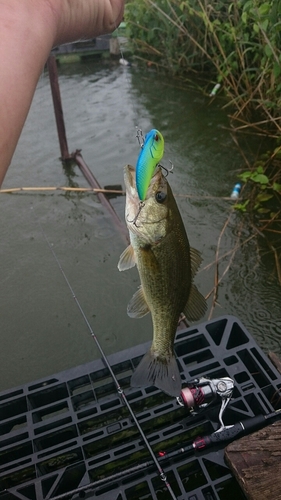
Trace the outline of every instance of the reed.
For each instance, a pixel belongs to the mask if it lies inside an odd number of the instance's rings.
[[[235,205],[236,212],[247,215],[244,221],[252,227],[257,238],[262,235],[274,257],[279,282],[281,285],[281,246],[275,242],[276,236],[281,235],[280,212],[281,198],[281,14],[281,0],[140,0],[126,3],[125,17],[127,24],[127,32],[133,52],[141,62],[183,79],[195,73],[208,79],[210,92],[216,82],[220,84],[220,93],[225,97],[223,106],[227,110],[230,121],[230,130],[235,143],[240,150],[244,165],[239,177],[243,181],[242,198]],[[240,145],[241,134],[249,133],[269,137],[273,140],[271,151],[257,157],[255,162],[248,160]],[[217,268],[215,274],[215,285],[213,291],[213,308],[216,302],[217,288],[228,267],[220,278]],[[238,248],[234,247],[230,263]],[[218,263],[219,254],[215,256]]]
[[[136,56],[175,75],[183,76],[191,72],[208,74],[210,79],[221,84],[227,99],[226,107],[232,110],[230,115],[233,129],[237,132],[251,126],[253,113],[258,112],[260,124],[263,133],[278,135],[281,131],[281,38],[280,23],[281,1],[245,0],[211,0],[141,0],[126,4],[126,18],[131,45]]]

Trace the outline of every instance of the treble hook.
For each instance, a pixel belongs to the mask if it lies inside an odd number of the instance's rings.
[[[144,139],[142,129],[141,129],[137,127],[136,126],[137,130],[136,133],[136,137],[138,140],[140,147],[143,148],[144,144]]]
[[[158,166],[166,172],[165,178],[166,177],[170,174],[168,173],[173,173],[173,170],[174,166],[172,162],[171,161],[170,159],[169,161],[171,165],[171,167],[169,169],[165,167],[159,163]]]
[[[146,204],[142,201],[140,201],[139,206],[138,212],[137,213],[134,219],[131,221],[127,219],[128,222],[133,224],[137,227],[138,227],[136,223],[137,219],[138,218],[140,213],[142,209],[145,205]]]

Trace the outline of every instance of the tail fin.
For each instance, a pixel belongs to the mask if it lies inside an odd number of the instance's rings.
[[[179,396],[181,391],[181,378],[175,356],[172,353],[169,358],[161,358],[155,355],[154,351],[149,350],[142,359],[131,378],[131,387],[150,386],[155,386],[167,394],[175,397]]]

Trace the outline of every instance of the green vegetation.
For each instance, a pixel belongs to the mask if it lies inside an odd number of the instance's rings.
[[[127,34],[135,57],[140,61],[161,71],[167,72],[178,78],[186,79],[190,74],[207,77],[209,94],[211,85],[220,84],[220,94],[225,96],[223,103],[225,108],[229,109],[230,125],[237,144],[239,144],[239,133],[253,132],[273,139],[272,150],[256,159],[253,165],[243,154],[248,169],[238,176],[243,182],[242,197],[235,206],[238,211],[250,214],[255,224],[259,224],[259,231],[270,230],[280,234],[281,227],[276,229],[276,222],[280,221],[281,203],[281,39],[281,0],[139,0],[127,3],[125,18],[127,25]],[[270,229],[271,221],[275,223],[274,230]]]
[[[127,32],[135,54],[143,60],[176,75],[184,75],[192,71],[197,73],[208,72],[216,83],[221,83],[229,103],[235,110],[235,118],[243,123],[249,112],[258,111],[261,120],[254,124],[257,130],[265,130],[265,123],[276,134],[281,131],[281,119],[278,115],[281,104],[281,0],[268,1],[258,0],[182,0],[140,0],[136,2],[128,3],[126,9]]]

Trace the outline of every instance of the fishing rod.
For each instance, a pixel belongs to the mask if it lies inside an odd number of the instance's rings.
[[[38,223],[43,236],[56,262],[61,273],[78,308],[84,320],[89,331],[99,350],[103,360],[110,373],[116,387],[116,389],[121,399],[127,408],[151,456],[153,462],[158,470],[159,475],[161,479],[165,484],[173,500],[177,500],[177,499],[169,483],[165,473],[160,465],[158,460],[145,434],[142,429],[132,408],[126,396],[115,375],[104,351],[86,316],[86,315],[63,268],[52,246],[39,221]]]
[[[272,419],[280,417],[281,409],[280,409],[266,415],[259,415],[242,420],[232,425],[220,429],[204,437],[197,437],[194,441],[187,445],[171,452],[161,451],[157,454],[160,462],[191,452],[199,451],[199,452],[208,447],[217,445],[224,442],[232,441],[242,436],[260,428],[269,423]],[[88,485],[82,486],[63,494],[53,497],[53,500],[63,500],[68,498],[72,495],[90,490],[133,474],[152,466],[154,462],[150,460],[129,468],[96,481]]]

